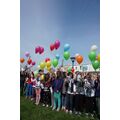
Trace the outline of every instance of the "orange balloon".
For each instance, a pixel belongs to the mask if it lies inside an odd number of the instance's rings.
[[[24,63],[25,59],[24,58],[20,58],[20,62],[23,63]]]
[[[76,58],[76,60],[78,63],[78,64],[82,63],[83,59],[84,58],[80,55],[79,54]]]

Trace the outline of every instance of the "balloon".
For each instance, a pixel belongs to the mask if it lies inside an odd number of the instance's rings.
[[[35,48],[35,53],[37,54],[39,51],[39,46]]]
[[[39,46],[39,54],[42,54],[44,52],[44,48]]]
[[[97,50],[97,46],[96,45],[92,45],[91,47],[91,51],[96,51]]]
[[[73,74],[75,70],[74,69],[73,67],[71,70],[71,71]]]
[[[65,53],[64,51],[64,56],[65,60],[68,60],[70,56],[70,54],[67,50]]]
[[[58,40],[56,40],[54,46],[55,44],[55,49],[57,50],[60,46],[60,41]]]
[[[53,51],[55,47],[55,45],[53,44],[50,45],[50,50]]]
[[[35,72],[34,70],[34,76],[37,77],[38,73],[37,69]]]
[[[69,74],[70,71],[71,73],[72,67],[71,66],[67,68],[69,69],[67,70]]]
[[[32,63],[33,66],[36,64],[34,60]]]
[[[51,67],[47,67],[47,69],[46,67],[47,71],[51,72],[49,71],[51,71]]]
[[[98,60],[100,63],[100,54],[98,54]]]
[[[80,55],[79,54],[76,58],[76,60],[78,63],[78,64],[82,63],[83,59],[84,58]]]
[[[70,45],[69,44],[65,44],[64,47],[64,51],[68,51],[70,49]]]
[[[47,58],[46,57],[45,62],[50,61],[50,58]]]
[[[88,56],[90,57],[88,58],[92,61],[95,61],[96,59],[96,52],[92,51],[91,51]]]
[[[28,57],[30,56],[30,53],[29,52],[25,52],[25,56]]]
[[[47,61],[46,65],[48,68],[51,67],[51,62],[49,61]]]
[[[29,58],[27,61],[28,64],[30,65],[32,63],[32,59]]]
[[[76,53],[75,56],[75,58],[80,54]]]
[[[40,68],[43,69],[45,68],[45,62],[41,62],[40,64]]]
[[[60,55],[58,54],[56,54],[56,59],[60,60],[58,59],[60,59]]]
[[[44,80],[44,75],[42,75],[40,76],[41,80]]]
[[[53,59],[52,63],[54,67],[57,67],[58,63],[58,61],[55,57],[55,59]]]
[[[95,70],[99,68],[100,66],[100,62],[97,60],[96,60],[92,62],[92,65]]]
[[[25,59],[24,58],[20,58],[20,62],[23,63],[24,63]]]

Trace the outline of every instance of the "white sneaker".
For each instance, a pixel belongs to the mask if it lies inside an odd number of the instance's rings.
[[[49,107],[47,104],[46,107]]]
[[[68,113],[68,110],[66,108],[66,113]]]
[[[64,110],[64,106],[62,106],[62,110]]]
[[[83,113],[79,112],[79,116],[80,115]]]
[[[55,110],[56,108],[54,106],[52,110]]]
[[[43,104],[43,108],[45,105],[46,104]]]
[[[70,109],[69,113],[72,114],[72,111]]]
[[[60,111],[60,108],[57,108],[57,111]]]
[[[75,114],[77,115],[78,113],[76,110]]]

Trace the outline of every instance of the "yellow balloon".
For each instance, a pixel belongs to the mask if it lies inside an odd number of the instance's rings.
[[[51,62],[49,61],[48,60],[46,64],[47,68],[51,67]]]
[[[44,80],[44,75],[41,75],[41,80]]]
[[[40,64],[40,68],[43,69],[45,68],[45,62],[41,62]]]
[[[100,54],[98,54],[98,60],[100,63]]]
[[[47,71],[51,72],[49,71],[51,71],[51,67],[47,67]]]

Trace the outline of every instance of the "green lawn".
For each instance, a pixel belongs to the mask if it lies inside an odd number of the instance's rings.
[[[66,114],[65,112],[59,111],[61,112],[53,111],[52,112],[52,108],[50,108],[42,107],[41,105],[37,106],[32,102],[30,100],[23,98],[25,97],[20,97],[20,115],[21,119],[19,120],[90,120],[90,118],[87,118],[84,116],[81,117],[81,116]]]

